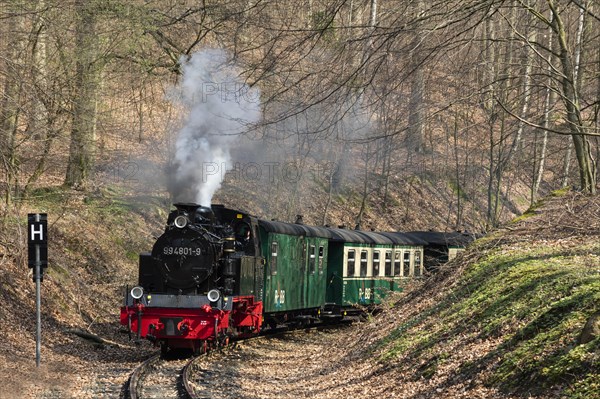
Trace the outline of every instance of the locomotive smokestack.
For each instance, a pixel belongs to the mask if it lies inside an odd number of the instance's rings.
[[[303,215],[297,214],[299,215],[296,215],[295,225],[296,224],[303,224]]]
[[[195,203],[176,203],[174,205],[180,213],[186,213],[190,221],[194,223],[203,223],[214,224],[215,218],[213,211],[209,208],[200,205]]]
[[[175,203],[174,206],[178,209],[176,210],[187,212],[185,213],[191,214],[195,213],[197,209],[201,207],[201,205],[193,203]]]
[[[193,203],[175,203],[177,204],[173,204],[180,213],[185,213],[187,214],[190,221],[194,221],[195,219],[196,212],[200,207],[201,209],[201,205]]]

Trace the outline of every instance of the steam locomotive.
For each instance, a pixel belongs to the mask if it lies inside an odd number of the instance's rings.
[[[139,284],[127,291],[119,320],[138,339],[145,338],[160,346],[163,353],[172,348],[189,348],[196,352],[206,351],[209,347],[227,344],[230,339],[258,335],[263,328],[287,324],[308,324],[334,318],[342,318],[357,305],[371,305],[379,303],[388,292],[401,290],[408,280],[422,276],[424,272],[424,252],[428,245],[423,235],[393,232],[374,232],[310,226],[303,224],[261,220],[246,213],[215,205],[210,208],[182,202],[169,214],[165,231],[156,241],[151,252],[139,255]]]

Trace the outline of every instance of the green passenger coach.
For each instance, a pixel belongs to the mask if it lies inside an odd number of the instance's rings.
[[[317,318],[325,302],[326,290],[326,281],[328,266],[328,244],[331,234],[328,229],[304,225],[260,220],[260,238],[262,253],[266,260],[263,303],[266,321],[275,324],[291,318],[298,319],[308,319]]]
[[[405,279],[423,276],[423,247],[425,242],[415,237],[400,233],[381,233],[332,229],[332,237],[330,241],[329,260],[329,269],[327,293],[327,302],[343,308],[358,305],[371,305],[380,303],[388,292],[401,290]]]
[[[260,249],[264,262],[263,306],[265,322],[273,326],[291,321],[308,322],[327,316],[339,317],[349,308],[379,304],[388,292],[402,290],[406,280],[420,277],[424,274],[423,257],[427,242],[414,235],[394,232],[374,232],[310,226],[299,223],[287,223],[275,221],[258,220]]]

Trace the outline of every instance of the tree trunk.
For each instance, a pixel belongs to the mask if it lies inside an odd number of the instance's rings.
[[[26,42],[22,35],[24,27],[23,12],[20,2],[10,2],[7,6],[9,16],[6,20],[8,34],[6,38],[4,53],[2,57],[4,74],[4,84],[0,106],[0,153],[3,168],[6,174],[6,187],[4,198],[7,205],[12,202],[13,193],[16,189],[19,170],[16,146],[16,136],[19,123],[20,108],[20,99],[22,91],[23,78],[20,74],[23,68],[20,64],[24,56]]]
[[[409,109],[407,133],[407,147],[410,152],[421,153],[424,151],[423,140],[423,99],[425,86],[422,68],[420,65],[415,65],[413,72],[413,78],[411,86],[411,92],[409,102]]]
[[[365,147],[364,160],[364,171],[362,196],[361,201],[361,205],[358,214],[356,218],[356,224],[355,229],[362,229],[362,222],[367,203],[369,192],[369,169],[371,154],[371,144],[367,144]]]
[[[385,137],[384,159],[383,182],[383,208],[387,210],[388,203],[390,178],[391,174],[391,163],[393,152],[393,136]]]
[[[47,26],[45,25],[43,17],[46,10],[46,0],[39,0],[35,6],[35,10],[31,36],[33,59],[31,65],[31,80],[35,89],[32,95],[32,101],[30,113],[28,120],[27,132],[34,138],[40,140],[45,140],[47,136],[47,129],[48,113],[42,97],[49,95],[47,85],[48,68],[47,65]]]
[[[75,4],[78,19],[76,29],[76,66],[71,137],[69,158],[65,180],[65,184],[72,187],[84,187],[93,178],[95,143],[95,132],[96,124],[98,77],[99,66],[96,59],[97,53],[96,18],[93,7],[93,2],[89,3],[84,0],[77,0]]]
[[[578,89],[578,68],[578,60],[573,60],[568,45],[565,28],[560,14],[553,0],[547,0],[553,14],[552,27],[557,35],[560,52],[559,55],[562,71],[562,98],[567,114],[568,127],[572,134],[572,138],[578,164],[580,180],[580,186],[582,191],[592,194],[596,194],[596,167],[589,141],[585,133],[585,129],[580,107]]]
[[[424,151],[423,136],[424,94],[425,90],[424,69],[420,55],[420,43],[422,39],[422,32],[418,30],[414,34],[410,53],[412,77],[411,88],[408,107],[407,148],[409,152],[421,153]],[[416,15],[419,15],[423,7],[422,1],[418,1],[416,5]]]
[[[537,199],[537,196],[544,172],[548,137],[548,131],[550,124],[550,110],[551,106],[554,102],[554,92],[552,89],[552,70],[553,60],[552,53],[549,53],[547,60],[548,65],[547,69],[548,73],[548,83],[545,91],[544,110],[542,126],[543,126],[542,136],[543,135],[541,148],[537,168],[534,165],[534,173],[531,191],[531,198],[530,205],[533,206]],[[553,37],[551,33],[548,36],[548,48],[553,50]],[[534,161],[538,155],[534,153]],[[552,21],[552,14],[550,14],[550,21]]]
[[[323,214],[321,224],[326,226],[327,222],[327,215],[333,199],[333,195],[335,188],[334,182],[335,172],[338,162],[340,158],[344,158],[343,151],[341,156],[338,156],[337,148],[339,147],[339,143],[333,143],[331,152],[334,158],[331,161],[331,167],[329,171],[328,182],[328,192],[327,201],[323,211]]]
[[[488,67],[484,68],[482,75],[483,85],[488,88],[485,93],[481,101],[488,118],[489,128],[489,153],[487,200],[487,213],[486,217],[488,226],[493,225],[495,218],[493,208],[494,171],[496,167],[495,156],[495,144],[494,133],[497,114],[495,109],[496,103],[494,99],[495,95],[495,81],[497,77],[496,66],[496,55],[492,43],[494,42],[495,36],[491,17],[485,20],[483,43],[484,47],[485,61],[487,59]]]
[[[459,127],[458,118],[458,112],[455,112],[454,118],[453,137],[454,152],[455,170],[456,187],[457,207],[456,217],[455,228],[458,229],[462,223],[462,205],[461,201],[462,189],[460,173],[459,151],[458,138],[458,125]]]
[[[497,227],[499,219],[500,199],[502,189],[502,185],[504,173],[510,157],[505,155],[506,147],[510,149],[517,143],[514,138],[512,143],[509,148],[507,142],[510,133],[506,123],[507,113],[496,111],[495,105],[491,108],[490,123],[490,175],[488,185],[488,204],[487,221],[488,227]],[[509,104],[511,81],[513,73],[512,69],[515,54],[514,47],[516,32],[512,29],[504,56],[503,62],[507,66],[503,69],[496,69],[491,81],[498,81],[497,88],[493,86],[494,91],[492,101],[497,101]],[[488,37],[492,41],[486,45],[492,45],[495,39],[494,28],[491,24],[488,27]],[[509,18],[509,25],[513,26],[516,19],[516,13],[517,9],[513,7]],[[495,141],[494,132],[497,128],[499,135],[497,143]],[[499,122],[499,128],[495,125]],[[499,23],[498,28],[502,28]],[[500,59],[500,53],[497,58]]]

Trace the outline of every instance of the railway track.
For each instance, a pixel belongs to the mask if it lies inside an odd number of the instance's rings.
[[[163,359],[158,354],[141,363],[132,374],[125,390],[125,399],[174,399],[193,398],[185,388],[190,385],[185,380],[186,368],[194,358],[173,356]]]
[[[240,388],[235,384],[237,373],[236,366],[239,362],[250,361],[246,354],[237,350],[237,342],[226,347],[197,357],[181,355],[171,355],[164,359],[158,354],[148,359],[137,367],[131,376],[122,396],[126,399],[225,399],[238,397],[235,392]],[[302,331],[320,331],[339,328],[351,324],[351,320],[335,324],[323,324],[297,329],[282,328],[269,330],[259,336],[239,341],[241,344],[253,342],[258,342],[292,333],[298,334]],[[217,390],[214,383],[216,379],[220,382]],[[222,375],[226,375],[230,378],[222,379]]]
[[[331,324],[323,324],[294,329],[286,328],[272,329],[258,336],[242,340],[234,344],[194,359],[186,366],[185,379],[190,399],[237,399],[241,397],[248,397],[243,381],[248,379],[248,365],[251,369],[256,365],[262,366],[259,359],[263,351],[273,346],[277,352],[282,346],[282,342],[293,342],[302,341],[307,343],[311,341],[310,334],[322,334],[330,330],[335,330],[349,325],[353,322],[349,320],[341,323]]]
[[[221,399],[238,398],[244,396],[239,392],[238,379],[239,375],[237,368],[236,362],[231,360],[241,361],[244,355],[237,350],[237,345],[233,345],[212,353],[205,357],[200,357],[195,359],[189,363],[185,370],[186,375],[185,377],[186,385],[190,399]],[[245,342],[263,339],[265,337],[257,337],[242,341]]]
[[[242,360],[243,355],[238,353],[236,343],[216,351],[212,351],[199,357],[171,358],[164,359],[158,354],[141,363],[133,372],[123,391],[122,399],[212,399],[227,398],[231,396],[220,396],[219,392],[214,389],[214,379],[221,380],[220,375],[225,374],[229,376],[235,375],[235,368],[231,367],[231,359]],[[259,336],[241,341],[243,342],[254,341],[285,335],[287,331],[278,331],[277,333],[264,336]],[[235,390],[235,386],[230,386],[229,393]],[[228,379],[234,384],[236,378]],[[226,362],[221,361],[228,358]]]

